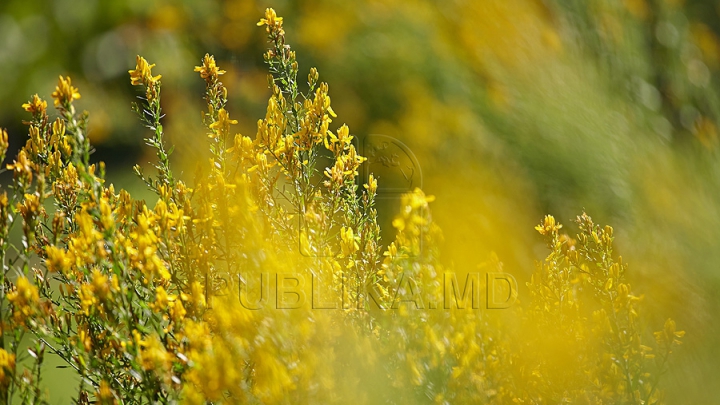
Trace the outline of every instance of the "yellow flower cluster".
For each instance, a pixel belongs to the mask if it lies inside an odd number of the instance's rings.
[[[558,233],[562,226],[550,215],[536,229],[545,237],[552,252],[539,267],[528,286],[533,298],[529,314],[528,328],[539,336],[533,344],[534,358],[542,359],[526,369],[527,399],[543,397],[572,402],[589,399],[591,403],[656,403],[661,399],[656,385],[660,376],[666,371],[668,356],[673,346],[679,344],[684,332],[675,332],[675,322],[667,319],[664,330],[655,334],[657,342],[656,349],[650,346],[640,324],[640,297],[634,295],[626,277],[628,266],[613,255],[613,230],[611,226],[600,227],[584,212],[576,221],[580,231],[576,239]],[[517,353],[517,361],[524,365],[523,357],[529,358],[530,353]],[[594,389],[589,389],[586,382],[589,375]]]
[[[578,217],[579,234],[574,238],[559,233],[563,227],[548,215],[536,229],[546,238],[551,253],[540,263],[528,286],[532,298],[521,308],[511,308],[501,316],[478,308],[480,292],[497,286],[468,273],[462,288],[457,275],[440,261],[441,232],[431,219],[431,197],[418,188],[404,195],[392,224],[397,233],[394,240],[382,243],[375,202],[379,182],[371,174],[361,188],[357,181],[364,158],[358,154],[346,124],[330,129],[335,117],[327,87],[313,68],[308,75],[308,88],[298,88],[298,62],[286,42],[282,18],[269,8],[259,25],[266,25],[271,47],[265,57],[270,71],[268,108],[254,138],[234,133],[220,68],[209,54],[195,70],[206,83],[204,120],[211,159],[200,167],[193,187],[174,176],[163,136],[160,76],[152,76],[153,65],[138,55],[136,69],[129,71],[132,85],[144,87],[146,97],[134,109],[152,133],[145,142],[157,152],[156,176],[146,176],[139,168],[135,171],[157,197],[153,206],[104,181],[104,164],[89,164],[86,121],[72,106],[80,93],[62,76],[53,96],[60,118],[50,120],[46,103],[36,95],[22,107],[31,114],[28,141],[8,168],[13,174],[12,187],[0,196],[0,237],[4,284],[12,285],[1,301],[10,311],[0,311],[0,402],[7,403],[15,392],[27,402],[43,400],[39,374],[46,349],[59,356],[79,375],[78,403],[206,404],[211,403],[540,403],[646,404],[661,400],[657,382],[684,333],[669,319],[651,344],[641,331],[641,298],[634,295],[626,277],[627,265],[613,254],[613,228],[596,226],[587,214]],[[29,362],[15,362],[23,333],[33,333]],[[8,256],[12,223],[22,222],[22,242]],[[501,262],[494,256],[482,267],[503,276]],[[474,305],[470,310],[448,299],[449,294]],[[274,296],[269,296],[270,272],[275,286]],[[5,131],[0,146],[7,150]]]
[[[22,107],[25,111],[29,112],[34,116],[39,114],[41,115],[45,113],[47,108],[47,101],[42,100],[36,93],[29,102],[22,105]]]
[[[130,75],[132,86],[139,86],[141,85],[146,87],[146,96],[149,101],[157,99],[158,95],[158,83],[162,76],[161,75],[153,76],[151,71],[155,64],[150,64],[142,57],[138,55],[136,58],[136,65],[135,69],[127,71]]]
[[[63,105],[67,105],[74,100],[82,98],[77,88],[73,87],[70,77],[64,78],[63,76],[59,76],[58,84],[55,90],[52,94],[55,106]],[[24,104],[22,107],[31,112],[44,110],[46,105],[44,101],[39,101],[36,94],[30,104]]]
[[[547,215],[544,219],[543,223],[542,223],[534,228],[543,236],[550,235],[557,232],[562,228],[562,224],[556,224],[554,216]]]
[[[6,390],[10,382],[10,377],[15,369],[15,355],[8,352],[2,348],[0,348],[0,387]]]
[[[25,324],[26,320],[33,315],[36,310],[39,303],[39,295],[37,287],[30,282],[26,277],[22,276],[16,280],[14,289],[7,294],[7,301],[12,304],[13,308],[12,312],[14,321],[18,324],[22,325]]]
[[[220,70],[217,66],[214,57],[208,54],[207,53],[203,59],[203,65],[195,67],[194,72],[200,72],[200,76],[208,82],[211,83],[217,81],[219,77],[227,72],[224,70]]]
[[[266,25],[269,33],[272,30],[276,30],[282,27],[283,19],[282,17],[277,17],[275,10],[271,8],[267,8],[265,12],[265,18],[261,18],[257,25],[260,26]]]
[[[161,79],[162,75],[153,76],[151,71],[155,64],[150,64],[142,57],[138,55],[136,58],[136,65],[135,69],[127,71],[129,72],[131,80],[131,83],[133,86],[142,85],[149,87],[153,85],[156,82]]]

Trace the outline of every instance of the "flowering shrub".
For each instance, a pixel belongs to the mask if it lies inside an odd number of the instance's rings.
[[[365,159],[357,153],[347,125],[331,130],[334,117],[327,86],[313,67],[302,91],[295,54],[286,43],[282,19],[269,8],[260,23],[267,31],[271,48],[265,53],[271,97],[255,138],[234,134],[221,70],[209,54],[195,70],[206,83],[204,121],[212,158],[198,169],[192,188],[174,174],[164,136],[160,76],[153,76],[154,65],[139,56],[130,81],[145,91],[134,109],[151,134],[145,141],[157,154],[156,175],[146,175],[139,166],[134,171],[158,197],[153,207],[106,183],[104,164],[90,164],[91,147],[87,135],[88,113],[79,113],[74,105],[81,93],[62,75],[52,96],[59,118],[49,118],[46,102],[36,95],[22,107],[31,114],[28,141],[8,168],[13,174],[12,184],[0,196],[0,254],[3,265],[1,298],[0,382],[2,402],[47,403],[53,396],[41,388],[43,363],[49,353],[60,357],[79,377],[75,403],[408,403],[542,403],[649,404],[661,401],[657,378],[668,368],[668,357],[683,335],[669,319],[651,344],[643,329],[640,303],[624,277],[628,266],[613,255],[613,228],[597,226],[585,213],[578,218],[579,234],[575,239],[559,232],[562,226],[549,216],[536,228],[546,239],[551,254],[539,265],[528,287],[532,297],[525,306],[500,312],[481,311],[475,306],[479,280],[467,277],[460,301],[450,299],[459,287],[456,277],[440,264],[438,246],[442,234],[432,220],[429,204],[434,199],[418,189],[404,196],[400,213],[395,219],[396,239],[383,247],[375,207],[378,182],[372,175],[360,186],[357,171]],[[21,244],[11,243],[11,229],[17,223],[22,225]],[[275,274],[275,303],[269,304],[268,277]],[[494,258],[485,266],[501,274],[503,266]],[[9,146],[4,130],[0,139],[2,159]],[[311,298],[299,288],[311,283]]]

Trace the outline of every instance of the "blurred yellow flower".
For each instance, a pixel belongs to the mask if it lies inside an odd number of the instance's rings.
[[[348,256],[358,251],[359,250],[359,246],[356,240],[352,229],[343,227],[341,230],[341,236],[342,244],[341,242],[342,254],[344,256]]]
[[[91,309],[98,303],[97,297],[96,297],[94,292],[94,288],[92,284],[82,284],[79,291],[78,296],[82,310],[82,311],[86,316],[90,314]]]
[[[39,301],[39,295],[37,287],[33,284],[24,276],[20,276],[16,281],[14,290],[10,291],[7,295],[8,301],[13,304],[13,316],[18,323],[21,324],[34,312],[35,308]]]
[[[104,380],[102,380],[99,385],[97,392],[98,403],[102,405],[109,404],[114,404],[115,402],[113,392],[108,383]]]
[[[7,383],[6,379],[8,376],[8,374],[13,374],[15,369],[15,355],[8,352],[2,348],[0,348],[0,387],[4,387]]]
[[[65,250],[56,246],[51,245],[46,247],[46,265],[49,271],[54,272],[58,272],[65,273],[70,267],[71,261],[67,254]]]

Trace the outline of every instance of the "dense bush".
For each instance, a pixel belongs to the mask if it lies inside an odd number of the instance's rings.
[[[138,55],[136,68],[130,71],[131,83],[144,89],[134,109],[151,133],[146,142],[156,153],[156,175],[148,176],[137,166],[134,171],[157,196],[154,206],[106,183],[104,163],[90,164],[92,148],[87,135],[88,114],[78,112],[75,103],[81,93],[62,75],[52,96],[59,117],[49,118],[46,102],[36,95],[22,107],[31,114],[28,141],[8,168],[13,174],[12,184],[0,197],[0,238],[2,263],[0,381],[2,402],[45,403],[53,397],[41,388],[43,364],[49,355],[60,356],[79,379],[75,399],[78,404],[97,403],[530,403],[655,404],[662,400],[657,380],[668,367],[668,357],[683,335],[670,319],[654,337],[648,335],[640,301],[626,281],[627,264],[613,253],[613,228],[597,226],[585,213],[577,218],[578,234],[574,238],[560,232],[562,226],[548,215],[537,228],[551,250],[528,284],[531,299],[501,311],[478,308],[481,280],[469,272],[463,289],[452,269],[444,268],[439,259],[440,230],[432,221],[429,205],[434,199],[418,189],[403,196],[392,243],[382,242],[374,203],[379,182],[371,175],[361,183],[358,169],[366,159],[358,154],[348,127],[335,125],[328,86],[313,67],[301,86],[295,54],[286,43],[282,19],[270,8],[258,25],[265,26],[271,46],[264,56],[269,68],[268,84],[272,93],[254,138],[236,134],[227,107],[227,92],[214,58],[206,54],[197,70],[206,85],[203,121],[212,158],[199,166],[192,188],[173,173],[162,120],[160,76],[152,76],[153,65]],[[502,279],[502,264],[493,256],[480,268]],[[13,243],[12,226],[22,226],[21,243]],[[0,144],[3,157],[9,145],[3,130]],[[270,279],[275,281],[275,303],[268,292]],[[494,284],[486,284],[487,300],[496,293]],[[517,291],[510,282],[509,296],[513,300]]]

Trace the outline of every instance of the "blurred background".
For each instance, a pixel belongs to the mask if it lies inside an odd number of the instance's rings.
[[[110,181],[142,198],[149,195],[129,169],[154,159],[141,140],[148,135],[129,108],[139,91],[131,87],[126,70],[134,68],[137,53],[158,64],[153,73],[162,75],[166,130],[174,147],[175,169],[191,179],[197,160],[205,158],[205,132],[200,121],[204,83],[193,70],[206,52],[216,55],[230,96],[229,108],[240,133],[254,137],[257,119],[263,117],[269,93],[262,56],[266,43],[264,30],[255,26],[266,7],[273,6],[285,20],[288,42],[297,51],[302,73],[315,65],[329,85],[338,127],[345,122],[359,139],[377,134],[396,140],[412,153],[426,193],[435,195],[434,215],[445,234],[444,260],[458,272],[472,271],[494,251],[523,287],[536,261],[547,255],[534,227],[545,213],[553,214],[573,234],[571,220],[585,209],[597,222],[614,226],[618,251],[630,265],[630,278],[635,291],[645,295],[648,333],[661,328],[665,317],[672,317],[687,334],[664,381],[668,404],[695,403],[720,404],[720,165],[718,130],[720,115],[720,2],[716,0],[443,0],[333,0],[271,1],[229,0],[197,1],[1,0],[0,13],[0,127],[8,128],[13,149],[26,142],[25,112],[19,107],[35,93],[49,100],[59,74],[70,75],[83,96],[77,105],[91,112],[90,137],[97,150],[92,159],[107,162]],[[380,209],[391,213],[396,201],[389,192]]]

